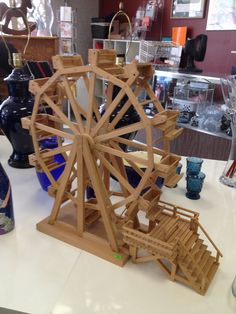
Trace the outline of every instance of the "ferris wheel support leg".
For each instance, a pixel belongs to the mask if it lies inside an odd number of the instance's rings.
[[[66,190],[67,184],[71,174],[75,159],[77,150],[77,145],[74,145],[70,154],[64,171],[63,176],[58,189],[52,211],[49,217],[48,223],[50,224],[54,224],[59,212],[61,204],[62,204],[63,197]]]
[[[110,211],[109,209],[112,205],[110,200],[107,194],[104,183],[99,175],[99,171],[97,165],[92,156],[92,153],[88,143],[88,141],[85,137],[83,140],[84,158],[87,170],[92,183],[93,187],[101,214],[108,239],[111,249],[116,252],[119,252],[119,247],[116,238],[114,229],[112,225]]]

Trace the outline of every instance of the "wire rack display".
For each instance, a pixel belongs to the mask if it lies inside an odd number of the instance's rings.
[[[139,58],[140,62],[148,63],[146,62],[148,62],[156,64],[161,63],[165,64],[170,65],[178,67],[179,66],[182,49],[182,46],[176,45],[170,42],[151,41],[147,41],[143,40],[140,45],[140,53]]]

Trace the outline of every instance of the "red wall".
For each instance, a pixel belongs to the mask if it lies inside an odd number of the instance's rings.
[[[206,31],[207,16],[209,0],[206,0],[205,16],[201,19],[171,19],[170,16],[172,0],[164,0],[164,7],[160,18],[154,22],[151,32],[148,37],[149,39],[160,40],[160,33],[164,36],[171,36],[171,28],[174,26],[188,26],[188,37],[193,37],[202,33],[208,35],[208,43],[206,55],[204,61],[197,65],[206,72],[214,73],[229,74],[233,65],[236,66],[236,54],[231,54],[232,50],[236,51],[236,31]],[[100,0],[100,16],[105,16],[117,11],[120,0]],[[131,17],[135,16],[135,13],[139,5],[143,4],[143,0],[124,0],[124,11]]]

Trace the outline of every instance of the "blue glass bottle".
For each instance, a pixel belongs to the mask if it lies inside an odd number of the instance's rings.
[[[14,227],[14,216],[12,198],[11,191],[11,187],[9,179],[0,162],[0,235],[2,235],[7,233],[11,231]]]

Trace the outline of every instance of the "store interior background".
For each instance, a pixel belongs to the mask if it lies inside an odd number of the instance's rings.
[[[159,40],[164,36],[171,36],[172,27],[179,26],[187,26],[187,37],[192,38],[200,34],[206,34],[208,37],[208,42],[207,49],[204,61],[200,63],[200,67],[204,72],[220,74],[230,74],[232,66],[236,66],[236,54],[232,54],[231,51],[236,51],[235,31],[206,31],[207,17],[208,14],[209,0],[206,0],[204,13],[204,17],[199,19],[174,19],[170,18],[171,12],[171,6],[172,0],[163,0],[164,5],[162,9],[159,13],[159,18],[153,23],[151,32],[148,34],[148,38],[155,40]],[[118,10],[120,0],[99,0],[99,15],[104,16],[108,15]],[[124,10],[130,17],[134,17],[137,9],[144,2],[141,0],[124,0]]]

